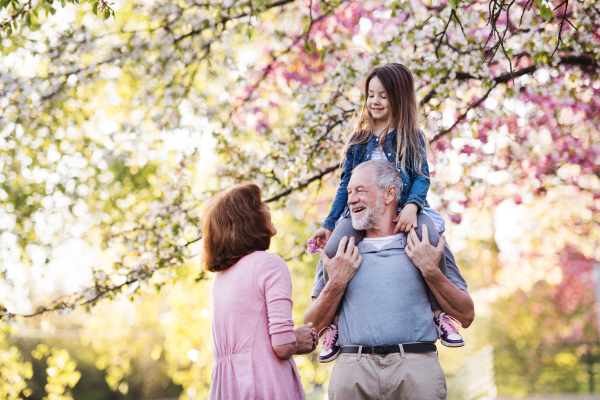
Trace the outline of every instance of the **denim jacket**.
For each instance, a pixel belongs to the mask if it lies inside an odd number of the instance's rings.
[[[429,171],[425,147],[425,143],[421,137],[420,141],[420,146],[422,158],[421,171],[425,176],[418,174],[409,161],[413,158],[409,152],[406,167],[406,173],[401,170],[400,163],[396,164],[396,148],[397,138],[396,129],[388,134],[383,149],[388,161],[397,166],[402,178],[403,183],[403,187],[400,204],[415,203],[421,211],[424,207],[429,207],[426,196],[430,186]],[[373,135],[367,143],[351,146],[347,151],[343,165],[341,177],[341,183],[328,216],[323,226],[334,230],[336,222],[342,214],[346,214],[348,210],[348,196],[347,187],[354,168],[363,162],[370,161],[371,153],[379,144],[379,138]]]

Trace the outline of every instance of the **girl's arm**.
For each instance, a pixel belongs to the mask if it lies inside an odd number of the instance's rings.
[[[410,165],[407,169],[409,174],[409,178],[412,184],[406,204],[411,203],[415,203],[421,211],[425,206],[427,193],[430,186],[430,177],[425,143],[424,139],[421,135],[419,138],[420,142],[420,150],[422,159],[421,164],[421,171],[423,175],[419,174],[414,166]]]
[[[352,173],[353,153],[353,147],[350,147],[347,151],[343,165],[343,168],[341,176],[341,183],[331,208],[331,210],[323,225],[323,226],[332,230],[335,228],[335,224],[338,219],[347,205],[348,197],[347,187]]]

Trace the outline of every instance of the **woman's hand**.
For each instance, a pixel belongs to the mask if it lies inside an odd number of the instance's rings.
[[[296,355],[304,354],[308,354],[312,352],[316,349],[318,342],[318,335],[316,331],[312,326],[312,322],[307,324],[294,330],[294,335],[296,336],[296,340],[298,344],[298,347],[295,353]]]
[[[281,345],[277,345],[273,346],[274,351],[280,359],[287,360],[292,357],[292,355],[308,354],[315,350],[318,343],[318,335],[316,331],[312,326],[312,322],[307,324],[294,330],[294,334],[296,339],[294,342]]]
[[[321,227],[321,228],[317,230],[313,236],[311,238],[314,244],[321,248],[324,248],[332,234],[333,230],[329,229],[330,228]]]
[[[415,229],[418,227],[417,222],[417,218],[418,206],[414,203],[407,203],[401,211],[399,215],[392,221],[397,223],[393,233],[394,235],[400,232],[410,232],[411,229]]]

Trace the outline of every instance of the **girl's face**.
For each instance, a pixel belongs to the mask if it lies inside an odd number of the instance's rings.
[[[380,80],[375,76],[370,81],[368,86],[367,101],[367,107],[374,119],[380,121],[388,121],[390,113],[390,108],[386,92]]]

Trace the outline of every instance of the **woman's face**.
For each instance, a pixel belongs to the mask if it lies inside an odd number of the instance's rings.
[[[379,78],[375,76],[370,81],[368,86],[367,101],[367,107],[374,119],[377,120],[388,121],[390,113],[390,108],[386,92]]]
[[[263,210],[268,216],[268,223],[270,226],[271,232],[271,236],[275,236],[277,234],[277,230],[274,226],[271,220],[270,207],[265,204]]]

